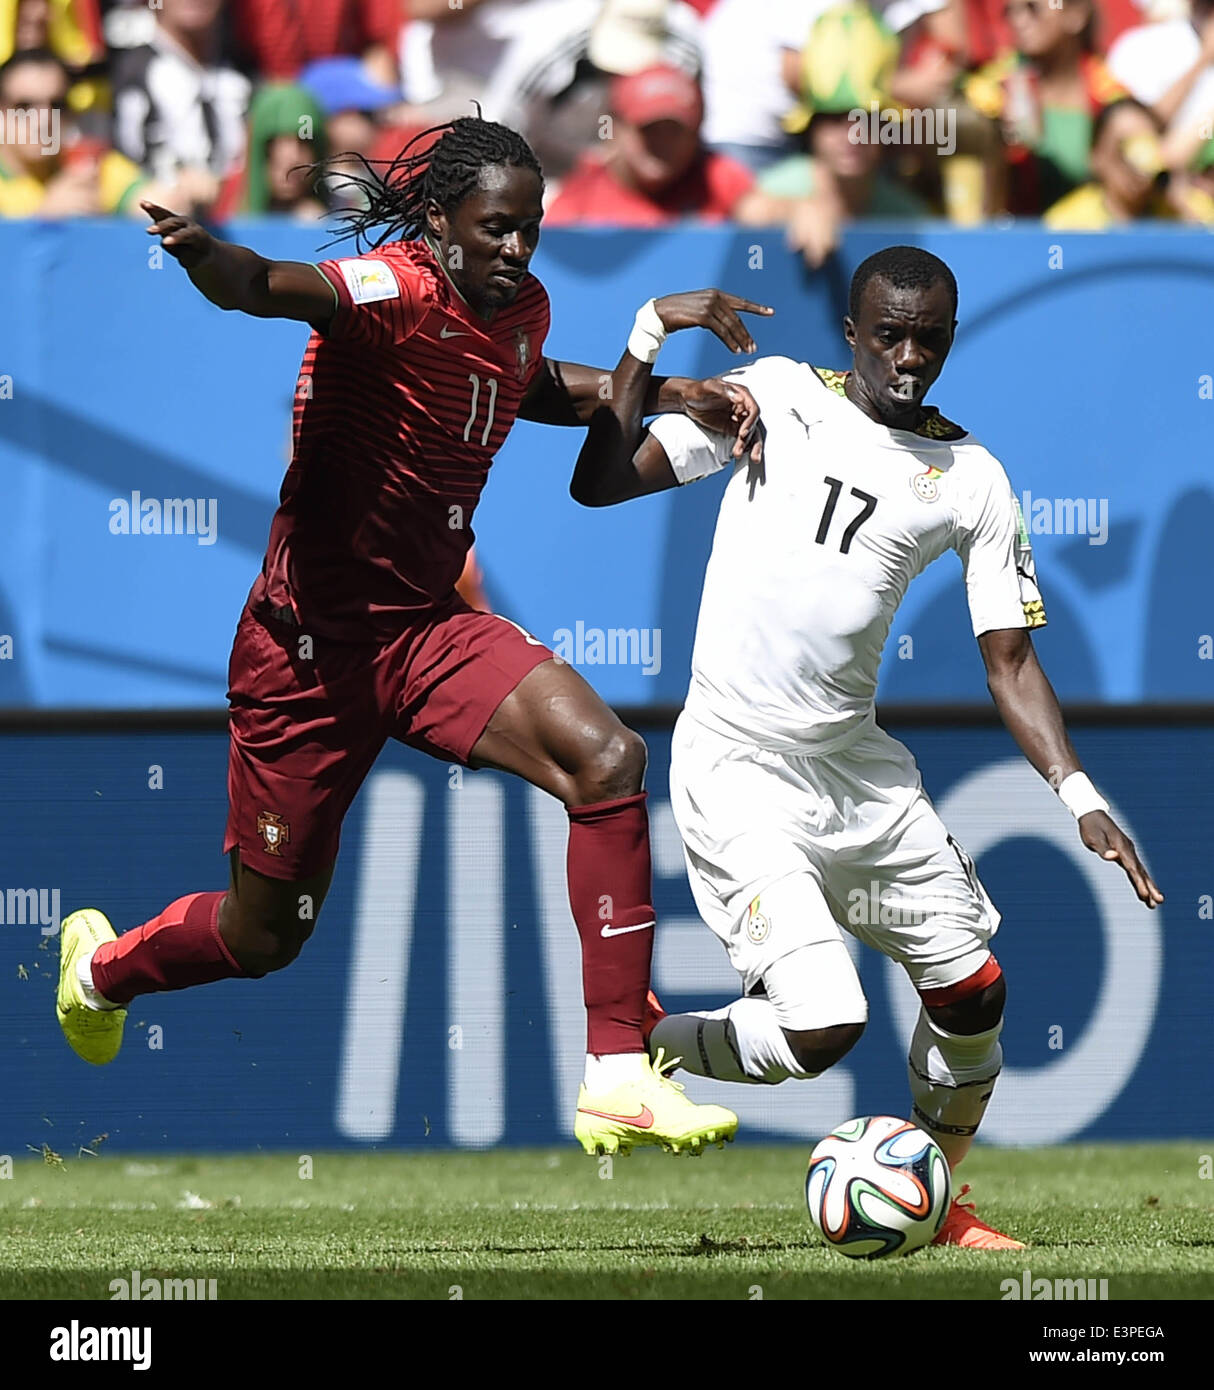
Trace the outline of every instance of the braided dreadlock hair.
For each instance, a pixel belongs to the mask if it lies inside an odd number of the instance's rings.
[[[450,212],[476,188],[482,169],[497,166],[532,169],[543,184],[543,172],[536,156],[522,135],[504,125],[481,118],[479,105],[476,116],[460,117],[416,134],[393,160],[371,160],[357,156],[366,173],[341,174],[345,183],[360,188],[367,202],[366,208],[347,210],[338,216],[344,228],[327,246],[354,235],[358,251],[377,248],[389,241],[415,239],[425,231],[425,208],[431,199]]]

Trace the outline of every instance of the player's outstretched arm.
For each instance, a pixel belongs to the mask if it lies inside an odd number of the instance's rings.
[[[1072,774],[1082,774],[1082,767],[1069,738],[1057,697],[1038,661],[1028,629],[1007,629],[985,632],[978,640],[986,668],[988,687],[1004,723],[1031,764],[1057,791]],[[1079,835],[1086,846],[1106,860],[1120,863],[1140,900],[1152,909],[1165,899],[1139,859],[1133,844],[1104,809],[1083,810],[1083,801],[1077,802]]]
[[[639,380],[631,370],[639,358],[627,352],[615,370],[547,359],[521,406],[518,418],[552,425],[585,426],[607,409],[623,419],[634,404],[639,381],[642,415],[684,412],[686,392],[695,385],[689,378],[653,376],[651,367],[663,339],[670,333],[693,327],[709,329],[735,354],[756,352],[755,341],[739,315],[745,312],[770,316],[774,309],[714,288],[673,294],[651,301],[637,316],[650,320],[652,350],[642,363],[646,373]],[[641,341],[635,328],[629,348]]]
[[[179,261],[196,287],[211,302],[224,310],[239,310],[254,317],[295,319],[322,328],[331,320],[337,306],[335,292],[313,264],[268,260],[250,249],[221,241],[192,219],[146,201],[140,204],[153,220],[147,234],[160,237],[162,246]]]
[[[771,314],[771,308],[713,289],[666,296],[645,305],[639,313],[627,349],[614,372],[608,374],[584,368],[572,369],[584,392],[581,400],[571,394],[568,406],[589,429],[569,488],[574,499],[589,507],[607,505],[674,486],[676,479],[660,448],[642,451],[645,415],[687,413],[706,426],[735,438],[736,456],[750,449],[756,462],[761,458],[762,439],[756,402],[746,389],[714,380],[702,382],[671,378],[655,384],[651,369],[666,335],[686,327],[707,327],[736,354],[756,351],[756,344],[739,316],[744,313]],[[567,364],[552,364],[549,375],[558,379],[571,373]]]
[[[611,505],[678,486],[678,481],[662,442],[645,430],[639,418],[632,429],[621,428],[615,417],[605,416],[592,422],[575,465],[569,492],[576,502],[592,507]],[[658,413],[682,413],[713,432],[733,439],[732,455],[736,460],[746,456],[757,466],[763,459],[764,433],[758,405],[750,391],[740,384],[712,378],[682,381],[680,407]]]

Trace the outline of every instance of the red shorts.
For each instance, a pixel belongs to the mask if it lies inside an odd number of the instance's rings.
[[[229,664],[230,742],[228,781],[229,811],[223,852],[239,847],[242,863],[267,876],[290,881],[322,872],[337,856],[342,819],[387,739],[394,738],[443,760],[464,764],[498,706],[531,670],[554,655],[547,647],[502,616],[478,612],[457,597],[408,626],[390,644],[329,644],[318,637],[308,660],[300,654],[308,642],[303,629],[253,615],[248,608],[242,613]]]

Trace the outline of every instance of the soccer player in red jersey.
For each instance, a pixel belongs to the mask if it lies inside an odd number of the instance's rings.
[[[346,215],[362,254],[311,264],[273,261],[215,238],[192,220],[145,203],[155,234],[211,303],[258,317],[289,318],[312,325],[294,411],[294,448],[263,564],[240,619],[230,662],[229,889],[187,894],[121,938],[95,908],[72,914],[62,925],[58,1016],[70,1043],[90,1063],[108,1062],[118,1051],[127,1004],[138,995],[237,977],[260,977],[292,963],[311,931],[334,870],[342,819],[385,741],[393,737],[448,762],[511,771],[562,800],[569,813],[568,877],[571,906],[582,944],[589,1047],[574,1132],[588,1153],[651,1143],[692,1151],[733,1136],[737,1117],[720,1106],[694,1106],[647,1056],[642,1030],[654,927],[644,773],[647,750],[573,669],[512,622],[471,608],[454,591],[473,538],[470,521],[491,464],[515,419],[632,431],[621,410],[680,411],[736,436],[738,453],[762,451],[753,397],[723,383],[652,377],[651,365],[666,331],[707,326],[735,351],[755,350],[738,313],[770,310],[712,289],[649,301],[614,374],[543,357],[550,308],[542,284],[528,271],[542,221],[542,172],[526,141],[506,127],[472,117],[454,121],[425,149],[406,148],[380,178],[368,169],[366,210]]]

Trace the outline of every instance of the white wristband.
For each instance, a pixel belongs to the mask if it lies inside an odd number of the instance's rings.
[[[667,331],[657,312],[654,299],[651,299],[637,311],[633,328],[627,344],[627,351],[638,360],[650,365],[654,363],[667,336]]]
[[[1084,815],[1092,811],[1108,811],[1108,804],[1099,794],[1086,774],[1077,770],[1064,778],[1058,788],[1058,796],[1077,821]]]

